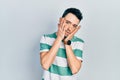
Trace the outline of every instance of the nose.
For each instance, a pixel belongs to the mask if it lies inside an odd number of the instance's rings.
[[[72,25],[71,24],[68,28],[68,32],[69,30],[71,33],[72,28]]]

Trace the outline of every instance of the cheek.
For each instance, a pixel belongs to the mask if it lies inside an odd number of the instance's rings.
[[[72,32],[76,29],[74,28],[72,28],[71,31]]]
[[[65,25],[65,26],[66,31],[69,27],[68,25]]]

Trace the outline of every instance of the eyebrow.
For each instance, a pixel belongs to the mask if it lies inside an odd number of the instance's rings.
[[[67,20],[65,21],[67,21],[71,23],[73,23],[71,21]]]

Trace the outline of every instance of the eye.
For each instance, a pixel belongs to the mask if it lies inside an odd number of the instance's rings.
[[[74,24],[73,27],[75,28],[79,25]]]
[[[69,23],[71,22],[66,20],[66,24],[71,24]]]

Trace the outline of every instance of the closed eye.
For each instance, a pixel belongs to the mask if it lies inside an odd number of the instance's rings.
[[[67,20],[66,21],[67,24],[71,24],[71,22]]]
[[[74,24],[73,27],[75,27],[75,28],[79,25]]]

